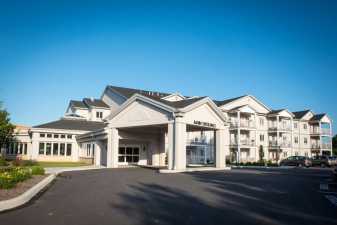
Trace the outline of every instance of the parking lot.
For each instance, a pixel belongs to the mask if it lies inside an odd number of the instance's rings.
[[[0,214],[1,224],[54,224],[80,225],[89,224],[202,224],[309,224],[337,224],[337,201],[334,205],[337,195],[334,191],[329,189],[329,184],[335,184],[331,179],[331,170],[318,168],[235,169],[228,171],[186,173],[182,174],[160,174],[155,170],[138,168],[108,169],[64,173],[43,193],[32,202],[21,208]]]

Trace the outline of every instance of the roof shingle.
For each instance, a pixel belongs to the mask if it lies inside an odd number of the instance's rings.
[[[77,119],[64,119],[64,118],[59,120],[35,126],[32,128],[45,128],[56,129],[71,130],[90,131],[98,130],[103,128],[107,125],[103,122],[89,121]]]

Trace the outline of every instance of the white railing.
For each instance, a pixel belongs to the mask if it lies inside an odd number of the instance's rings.
[[[326,135],[330,135],[330,129],[328,128],[321,128],[321,133]]]
[[[240,141],[240,145],[251,146],[255,146],[255,140],[249,139],[244,139]],[[238,141],[236,140],[231,140],[230,143],[230,145],[238,145]]]
[[[331,149],[332,145],[328,143],[323,143],[321,144],[322,148],[323,149]]]
[[[282,142],[273,141],[269,141],[269,146],[272,147],[278,147],[289,148],[291,147],[291,143],[290,142],[280,141]]]
[[[235,128],[241,126],[239,127],[248,128],[254,128],[256,127],[255,122],[254,120],[250,120],[242,119],[240,121],[240,125],[238,121],[239,120],[233,119],[231,119],[230,122],[230,126]]]
[[[311,149],[320,149],[321,147],[319,143],[312,143],[311,145]]]

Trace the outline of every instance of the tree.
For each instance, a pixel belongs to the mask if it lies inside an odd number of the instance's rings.
[[[259,159],[261,163],[264,159],[264,150],[262,145],[260,145],[259,148]]]
[[[335,135],[332,139],[332,143],[333,155],[337,155],[337,135]]]
[[[0,101],[0,150],[10,142],[13,140],[13,135],[15,126],[14,125],[10,123],[9,113],[2,107],[2,103]]]

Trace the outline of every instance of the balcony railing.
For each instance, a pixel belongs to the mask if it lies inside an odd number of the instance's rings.
[[[276,147],[280,148],[278,147],[285,148],[289,148],[291,147],[291,143],[290,142],[286,142],[282,141],[281,142],[273,141],[269,141],[269,147]]]
[[[331,134],[330,129],[326,128],[321,128],[321,133],[325,135],[330,135]]]
[[[321,147],[319,143],[312,143],[311,145],[311,149],[320,149]]]
[[[240,124],[239,126],[239,123],[237,120],[231,120],[230,122],[230,126],[233,128],[238,128],[240,125],[241,128],[256,128],[255,122],[252,120],[242,120],[241,119]]]
[[[330,135],[331,133],[329,128],[324,128],[318,129],[320,128],[315,128],[310,130],[310,134],[319,135]]]
[[[269,130],[280,130],[291,131],[292,129],[293,128],[289,125],[285,125],[287,126],[279,125],[277,128],[277,125],[273,124],[269,126]]]
[[[328,143],[323,143],[321,145],[323,150],[324,149],[331,149],[332,147],[332,145]]]
[[[255,146],[255,140],[248,139],[244,139],[240,141],[240,145],[247,146]],[[238,141],[236,140],[231,140],[230,143],[230,145],[238,145]]]

